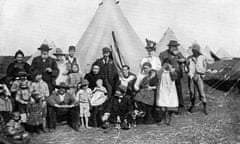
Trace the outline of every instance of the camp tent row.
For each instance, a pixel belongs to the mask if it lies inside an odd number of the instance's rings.
[[[102,53],[101,51],[103,47],[111,47],[113,52],[113,56],[118,66],[125,64],[130,66],[132,71],[136,73],[139,71],[139,65],[142,58],[146,56],[146,52],[144,48],[144,45],[126,18],[123,14],[118,4],[115,0],[103,0],[96,11],[95,14],[87,28],[78,42],[76,46],[76,54],[79,59],[81,67],[84,73],[89,71],[93,62],[98,58],[102,57]],[[156,56],[159,56],[160,52],[165,51],[170,40],[177,40],[175,35],[171,28],[168,28],[161,39],[157,45]],[[208,48],[205,48],[203,53],[207,58],[212,60],[212,56],[213,52]],[[186,57],[190,55],[189,51],[181,46],[180,45],[179,49],[182,54]],[[28,61],[30,64],[33,58],[40,54],[39,52],[35,52]],[[50,47],[54,49],[56,48],[55,44],[52,42]],[[44,43],[49,44],[46,40]],[[52,58],[54,56],[51,54]]]

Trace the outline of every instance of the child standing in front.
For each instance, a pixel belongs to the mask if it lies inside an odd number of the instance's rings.
[[[29,86],[28,85],[28,81],[24,81],[20,83],[20,86],[18,91],[17,92],[16,97],[16,101],[18,104],[18,110],[20,113],[22,123],[26,123],[27,117],[27,105],[29,104],[31,96],[31,91]]]
[[[48,86],[46,82],[42,80],[42,74],[40,72],[36,72],[35,74],[35,78],[34,82],[32,82],[31,88],[31,92],[35,92],[39,94],[40,99],[41,103],[42,106],[41,106],[43,121],[42,127],[43,131],[46,131],[46,125],[47,121],[46,123],[47,111],[47,106],[46,101],[49,96],[50,95]]]
[[[162,124],[164,122],[167,124],[165,125],[170,125],[170,123],[172,115],[173,112],[178,110],[179,103],[178,100],[177,92],[176,88],[175,81],[177,77],[175,70],[171,64],[169,59],[167,59],[163,62],[163,66],[161,71],[160,71],[158,76],[159,80],[158,89],[157,87],[156,105],[162,109],[163,113],[162,118],[163,116],[163,121],[160,123],[158,124]]]
[[[91,128],[88,125],[88,119],[90,116],[90,100],[92,96],[92,90],[89,88],[88,87],[89,83],[88,80],[83,80],[81,85],[81,89],[78,91],[76,96],[77,100],[78,102],[79,100],[80,110],[80,115],[82,127]],[[85,119],[85,124],[84,122]]]
[[[92,114],[91,118],[92,116],[93,126],[95,127],[99,127],[101,124],[101,114],[103,110],[103,106],[105,102],[107,99],[107,91],[105,87],[103,85],[103,81],[102,79],[98,79],[96,82],[96,86],[93,91],[93,95],[91,100],[92,110]]]
[[[69,86],[70,87],[69,92],[71,95],[75,97],[76,95],[77,87],[76,87],[78,83],[80,83],[82,81],[82,77],[79,71],[79,65],[77,64],[73,64],[71,69],[73,70],[68,74],[68,78],[67,83]]]

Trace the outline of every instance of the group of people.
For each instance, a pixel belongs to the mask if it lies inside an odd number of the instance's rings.
[[[14,62],[10,64],[7,70],[5,79],[0,82],[0,109],[1,113],[9,112],[20,117],[17,121],[13,121],[19,123],[30,131],[37,131],[41,130],[46,132],[47,128],[51,131],[56,129],[57,123],[63,119],[75,130],[79,132],[79,126],[84,128],[97,127],[107,128],[113,124],[120,124],[123,129],[129,128],[134,124],[153,124],[153,123],[170,125],[172,114],[181,112],[186,108],[182,92],[182,80],[184,73],[187,73],[191,105],[187,111],[193,112],[196,97],[198,94],[203,104],[203,111],[207,116],[206,99],[206,95],[204,91],[204,87],[203,78],[206,71],[206,61],[200,50],[200,46],[196,43],[191,46],[193,55],[187,58],[182,55],[178,48],[180,44],[176,41],[170,40],[166,51],[160,53],[159,58],[153,55],[156,49],[156,43],[150,40],[146,40],[146,49],[149,55],[141,60],[139,74],[132,73],[129,65],[123,65],[121,71],[117,70],[115,63],[112,57],[110,48],[104,47],[102,50],[103,57],[93,62],[90,72],[85,75],[81,72],[80,63],[75,55],[76,47],[70,46],[67,55],[58,47],[54,54],[55,58],[50,57],[48,52],[52,49],[47,45],[43,43],[39,49],[42,54],[34,58],[31,65],[23,61],[24,53],[20,50],[16,52]]]

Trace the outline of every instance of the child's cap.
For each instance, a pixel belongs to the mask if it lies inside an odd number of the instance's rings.
[[[81,85],[84,86],[89,85],[89,81],[85,79],[83,80]]]

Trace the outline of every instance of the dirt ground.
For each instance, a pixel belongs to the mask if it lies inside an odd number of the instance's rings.
[[[163,125],[162,126],[152,125],[138,125],[136,129],[132,129],[127,131],[120,130],[119,137],[116,129],[112,129],[108,131],[105,131],[101,129],[95,129],[85,130],[83,129],[79,132],[74,132],[72,129],[65,125],[57,127],[56,131],[51,133],[41,134],[33,138],[31,143],[34,144],[117,144],[185,144],[235,144],[240,143],[240,95],[234,92],[227,96],[224,96],[224,93],[220,91],[216,91],[212,94],[208,94],[208,109],[209,115],[205,116],[201,111],[202,106],[200,102],[198,102],[197,106],[193,113],[189,113],[187,112],[182,115],[174,115],[173,120],[171,126],[167,126]],[[186,103],[190,103],[188,99],[186,99]],[[184,93],[186,94],[186,90]]]

